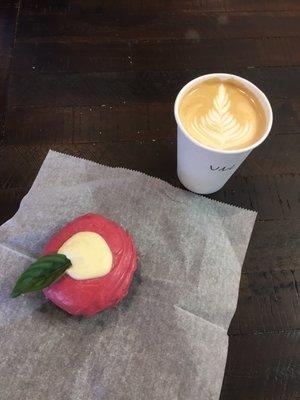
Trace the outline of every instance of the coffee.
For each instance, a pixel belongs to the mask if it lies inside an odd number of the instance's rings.
[[[225,150],[234,150],[246,148],[259,140],[265,132],[266,126],[266,117],[262,105],[252,92],[245,87],[239,82],[233,79],[222,80],[218,78],[212,78],[201,82],[192,87],[183,97],[179,106],[179,117],[184,128],[188,134],[200,143],[214,149]]]

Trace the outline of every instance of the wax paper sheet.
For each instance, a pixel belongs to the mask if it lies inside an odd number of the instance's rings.
[[[163,400],[214,400],[219,398],[225,367],[228,343],[227,330],[236,307],[241,268],[256,216],[255,212],[220,203],[171,186],[167,183],[138,172],[120,168],[111,168],[50,150],[30,191],[22,201],[20,208],[13,218],[0,227],[0,344],[1,352],[0,375],[0,398],[15,400],[19,399],[124,400],[158,399]],[[70,316],[44,299],[42,294],[28,294],[15,299],[9,299],[9,293],[17,277],[39,254],[51,235],[71,219],[89,212],[99,213],[116,221],[131,233],[138,251],[139,267],[128,297],[116,308],[89,318]]]

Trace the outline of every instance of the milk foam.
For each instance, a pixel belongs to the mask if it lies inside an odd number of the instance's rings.
[[[218,149],[237,149],[245,147],[253,143],[261,137],[265,124],[265,117],[261,106],[257,100],[249,93],[245,89],[238,86],[231,82],[229,83],[218,80],[212,80],[207,82],[201,83],[196,87],[191,89],[183,99],[180,108],[180,117],[185,128],[190,135],[203,144]]]

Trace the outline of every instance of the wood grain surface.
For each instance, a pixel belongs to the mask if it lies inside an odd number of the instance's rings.
[[[296,0],[187,0],[183,1],[129,0],[5,0],[0,2],[0,222],[4,222],[15,213],[22,198],[29,189],[49,148],[86,158],[109,165],[137,169],[180,186],[176,176],[176,127],[172,112],[175,96],[184,83],[203,73],[221,71],[239,74],[258,85],[269,97],[274,111],[274,125],[269,139],[251,154],[221,191],[209,197],[258,211],[258,217],[243,268],[237,311],[229,329],[230,344],[221,400],[300,400],[300,200],[300,2]]]

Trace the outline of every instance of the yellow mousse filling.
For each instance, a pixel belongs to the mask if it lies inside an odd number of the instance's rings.
[[[84,231],[75,234],[71,237],[62,245],[58,251],[58,253],[63,254],[70,259],[72,266],[66,270],[66,273],[74,279],[79,280],[96,278],[101,277],[109,273],[112,267],[113,259],[112,253],[107,243],[100,234],[92,232]]]

